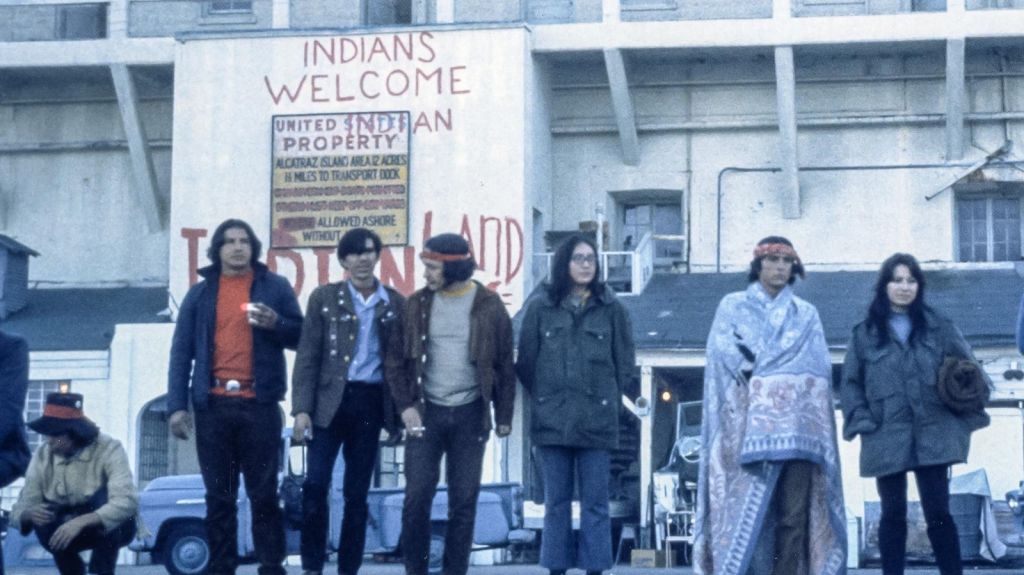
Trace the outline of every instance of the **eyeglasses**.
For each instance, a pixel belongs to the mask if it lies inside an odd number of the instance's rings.
[[[571,259],[572,263],[579,265],[592,265],[596,263],[596,256],[593,254],[574,254]]]

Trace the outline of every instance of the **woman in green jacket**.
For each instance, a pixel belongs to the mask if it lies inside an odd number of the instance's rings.
[[[617,446],[620,399],[633,375],[635,362],[631,325],[626,310],[601,280],[596,247],[588,238],[575,235],[564,242],[555,252],[550,283],[545,293],[528,304],[518,344],[517,376],[531,395],[531,439],[538,448],[544,480],[545,516],[540,563],[554,575],[561,575],[573,567],[584,569],[588,575],[598,574],[612,566],[611,524],[608,511],[610,466],[610,451]],[[574,477],[578,477],[581,505],[579,544],[574,544],[571,511]]]
[[[958,536],[949,511],[949,473],[951,464],[967,461],[971,432],[989,423],[984,410],[957,414],[942,402],[936,385],[944,358],[974,359],[970,348],[957,327],[924,303],[925,276],[913,255],[897,253],[883,263],[875,288],[875,295],[866,319],[854,328],[844,364],[841,392],[845,440],[861,435],[860,473],[865,477],[875,477],[881,503],[879,545],[884,575],[901,575],[904,571],[907,530],[907,472],[914,472],[927,525],[927,531],[941,575],[960,575],[962,571]]]

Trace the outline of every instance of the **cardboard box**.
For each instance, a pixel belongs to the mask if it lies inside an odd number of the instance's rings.
[[[643,549],[633,549],[631,553],[631,567],[638,568],[662,568],[666,566],[665,557],[665,550]]]

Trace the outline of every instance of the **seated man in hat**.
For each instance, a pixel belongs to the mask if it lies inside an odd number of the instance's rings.
[[[126,452],[120,442],[100,433],[98,428],[82,411],[83,397],[79,394],[50,393],[47,398],[42,417],[28,423],[28,427],[46,437],[47,441],[38,448],[31,460],[22,491],[12,511],[11,523],[25,534],[34,530],[42,546],[52,553],[61,575],[85,575],[85,565],[78,553],[92,549],[88,572],[101,575],[114,574],[119,549],[129,543],[135,534],[138,498]]]

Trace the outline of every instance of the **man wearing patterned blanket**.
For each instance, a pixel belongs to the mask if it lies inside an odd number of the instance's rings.
[[[777,575],[831,575],[845,572],[845,519],[834,417],[830,356],[816,307],[793,295],[792,286],[797,276],[804,277],[804,269],[789,239],[772,235],[760,241],[754,250],[747,290],[726,295],[718,307],[707,343],[702,430],[704,453],[700,465],[693,567],[697,573],[724,575],[770,574]]]

